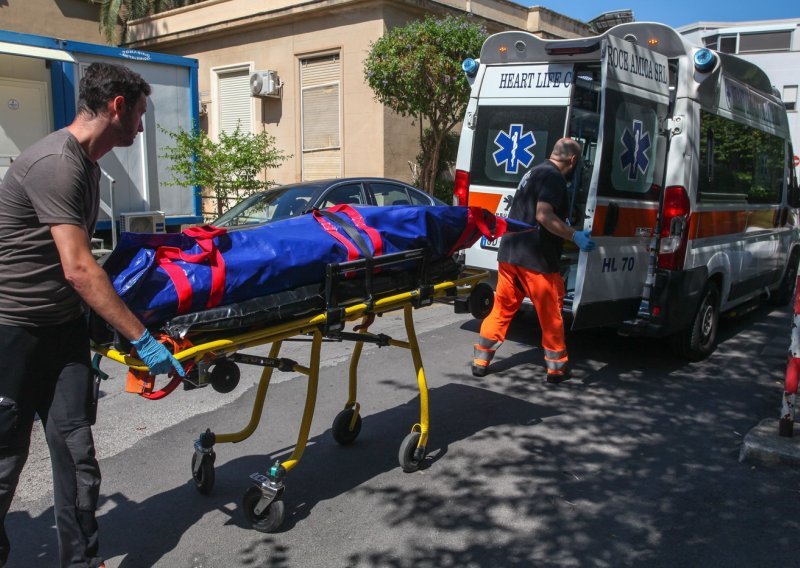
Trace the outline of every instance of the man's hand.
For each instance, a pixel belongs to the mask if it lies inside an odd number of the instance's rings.
[[[137,340],[132,342],[133,346],[135,347],[139,357],[149,368],[150,375],[154,375],[169,373],[174,368],[179,375],[183,377],[186,376],[184,370],[180,363],[169,351],[166,347],[154,339],[149,331],[145,330],[143,335]]]
[[[591,237],[590,231],[576,231],[572,236],[572,240],[578,247],[581,251],[586,252],[590,252],[596,248],[596,243]]]

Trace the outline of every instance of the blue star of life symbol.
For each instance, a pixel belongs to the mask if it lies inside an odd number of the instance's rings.
[[[504,165],[504,172],[510,174],[517,174],[520,165],[525,168],[529,166],[533,159],[535,154],[528,150],[537,144],[532,132],[523,132],[523,124],[510,124],[508,132],[501,130],[497,135],[494,141],[495,145],[500,148],[493,153],[493,156],[496,166]]]
[[[651,145],[651,141],[649,132],[643,132],[643,123],[639,120],[633,120],[633,125],[632,132],[626,128],[621,138],[621,142],[625,145],[625,150],[620,157],[621,164],[623,169],[628,168],[628,179],[636,182],[639,170],[643,174],[645,174],[649,165],[649,160],[647,153]]]

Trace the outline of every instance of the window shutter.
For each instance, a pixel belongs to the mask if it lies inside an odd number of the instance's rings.
[[[302,149],[302,179],[307,180],[340,177],[342,172],[342,158],[340,132],[341,109],[340,92],[341,64],[339,54],[301,60]]]
[[[228,134],[234,133],[238,124],[242,133],[252,133],[251,113],[250,76],[249,70],[244,69],[231,72],[220,73],[218,77],[219,124],[218,131]]]

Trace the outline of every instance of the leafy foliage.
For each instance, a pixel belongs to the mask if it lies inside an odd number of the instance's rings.
[[[377,100],[401,115],[424,118],[428,121],[429,141],[421,140],[421,147],[425,145],[419,183],[422,188],[432,194],[438,174],[439,153],[446,134],[462,119],[469,97],[470,88],[459,65],[466,57],[477,57],[487,34],[484,29],[465,17],[449,16],[437,19],[430,16],[390,30],[373,44],[365,62],[364,75]]]
[[[160,127],[162,131],[174,140],[175,145],[163,148],[160,157],[171,160],[170,170],[174,177],[168,182],[183,187],[201,186],[213,191],[217,213],[222,213],[230,205],[255,193],[276,185],[273,180],[260,179],[260,174],[267,169],[276,168],[289,157],[275,147],[275,138],[263,130],[257,134],[241,132],[238,126],[231,135],[220,131],[218,142],[212,141],[203,130],[198,128],[188,131],[183,129],[173,132]]]
[[[124,41],[128,21],[176,8],[198,3],[203,0],[89,0],[90,4],[100,4],[100,30],[111,45]]]

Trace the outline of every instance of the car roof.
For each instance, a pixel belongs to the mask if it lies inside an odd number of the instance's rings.
[[[282,188],[305,187],[317,189],[323,189],[333,185],[345,183],[376,182],[387,182],[400,184],[406,186],[415,187],[408,183],[389,178],[373,177],[346,177],[344,178],[330,178],[319,180],[297,182],[289,184],[283,184],[274,189]]]

